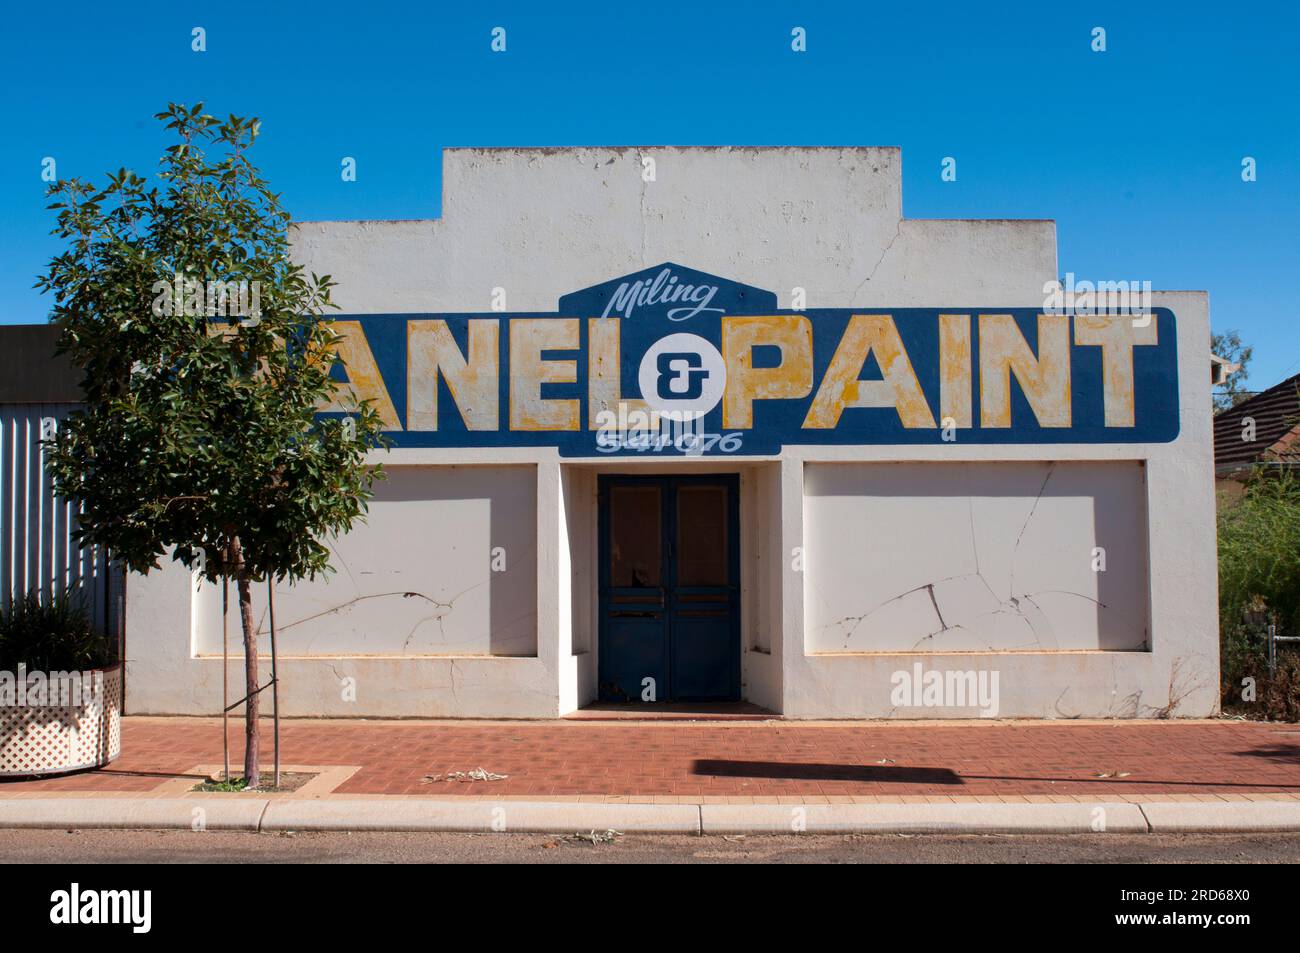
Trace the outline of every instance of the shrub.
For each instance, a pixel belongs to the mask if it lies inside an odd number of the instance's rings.
[[[116,662],[116,644],[112,639],[95,629],[83,601],[69,590],[45,599],[35,592],[13,599],[8,609],[0,614],[0,671],[17,671],[18,664],[24,664],[29,671],[80,671],[107,666]]]
[[[1236,503],[1221,501],[1218,518],[1219,582],[1221,646],[1222,700],[1225,707],[1242,707],[1242,680],[1255,678],[1256,698],[1247,711],[1294,721],[1300,713],[1300,653],[1292,642],[1278,646],[1276,671],[1270,674],[1267,667],[1267,630],[1271,624],[1278,635],[1300,635],[1300,481],[1288,473],[1259,472],[1247,482],[1243,496]]]

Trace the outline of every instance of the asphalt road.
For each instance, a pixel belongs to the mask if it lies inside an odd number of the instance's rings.
[[[1300,834],[1200,835],[760,835],[754,836],[622,835],[603,843],[592,843],[572,835],[411,833],[303,833],[293,834],[168,831],[86,831],[0,830],[0,863],[454,863],[966,863],[1161,863],[1275,864],[1300,862]]]

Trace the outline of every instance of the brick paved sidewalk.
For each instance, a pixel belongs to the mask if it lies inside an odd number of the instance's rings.
[[[294,720],[282,724],[283,762],[288,765],[354,766],[329,793],[342,795],[565,796],[674,796],[698,798],[989,797],[1001,799],[1154,795],[1300,796],[1300,726],[1235,722],[1091,722],[885,723],[541,721],[537,722]],[[187,788],[186,771],[222,762],[219,719],[129,717],[124,719],[123,756],[107,769],[58,778],[0,782],[0,798],[71,793],[176,793]],[[423,777],[478,768],[510,777],[488,782],[422,781]],[[232,766],[241,765],[242,723],[231,721]],[[270,722],[264,732],[264,771],[271,763]]]

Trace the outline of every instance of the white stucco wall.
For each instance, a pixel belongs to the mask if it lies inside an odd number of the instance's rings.
[[[295,254],[306,267],[339,281],[334,299],[344,313],[489,310],[494,287],[504,288],[509,311],[552,311],[560,295],[668,260],[775,291],[786,308],[793,288],[806,288],[809,307],[847,307],[872,303],[898,307],[1039,305],[1043,282],[1056,277],[1055,225],[1052,221],[902,220],[900,150],[865,148],[669,148],[451,149],[444,152],[443,218],[435,220],[300,223],[295,234]],[[655,158],[656,181],[642,181],[642,157]]]
[[[808,651],[813,653],[1094,650],[1135,651],[1147,648],[1149,632],[1145,468],[1134,461],[1086,461],[971,463],[956,467],[941,463],[809,464],[805,469],[805,562]]]
[[[745,698],[792,717],[974,717],[972,708],[902,707],[891,702],[891,677],[920,661],[927,669],[999,672],[1000,714],[1036,717],[1204,715],[1217,709],[1218,668],[1209,382],[1204,365],[1209,346],[1208,301],[1202,292],[1173,292],[1155,298],[1177,314],[1182,432],[1168,444],[1089,445],[787,447],[780,458],[682,462],[677,468],[742,474],[742,673]],[[804,288],[808,307],[1040,307],[1044,283],[1058,276],[1054,222],[906,220],[903,216],[898,149],[578,148],[448,150],[444,155],[444,215],[435,221],[301,223],[295,233],[295,257],[310,270],[333,275],[342,313],[489,311],[494,289],[505,289],[507,311],[552,311],[562,294],[668,260],[773,291],[788,308],[794,288]],[[1018,480],[1053,461],[1105,463],[1103,483],[1142,464],[1146,487],[1121,486],[1100,505],[1103,513],[1132,512],[1139,523],[1108,558],[1108,573],[1122,563],[1123,622],[1101,624],[1093,610],[1073,624],[1059,607],[1064,646],[1028,646],[1008,629],[990,631],[989,648],[947,642],[941,652],[904,651],[903,628],[885,629],[828,654],[813,630],[833,613],[862,611],[863,595],[845,592],[853,577],[826,575],[829,602],[809,597],[816,566],[851,565],[863,540],[827,531],[819,466],[876,464],[1010,464]],[[562,462],[554,450],[398,449],[375,456],[389,468],[523,464],[535,489],[531,533],[536,543],[534,657],[366,655],[356,621],[334,620],[326,641],[338,654],[285,660],[281,698],[289,714],[555,716],[593,699],[598,648],[595,611],[595,473],[601,468],[635,471],[661,465],[632,459]],[[128,702],[131,711],[209,713],[220,710],[220,660],[196,657],[210,642],[211,610],[181,567],[172,566],[130,583]],[[419,540],[421,583],[448,590],[469,580],[459,555]],[[990,510],[990,573],[1007,573],[1009,522],[1023,521],[1023,492],[1003,519]],[[490,641],[493,617],[478,605],[446,648],[457,654]],[[1141,611],[1149,617],[1150,651],[1108,651]],[[405,628],[379,615],[361,626],[389,649]],[[1078,508],[1063,518],[1073,529],[1062,547],[1090,544]],[[342,678],[356,679],[356,700],[340,699]],[[793,556],[807,546],[815,555],[811,574]],[[432,505],[416,519],[426,528],[442,518]],[[469,515],[468,539],[481,548],[484,534]],[[642,180],[643,158],[655,158],[656,181]],[[921,577],[942,566],[922,560],[909,570]],[[1034,555],[1051,556],[1049,542],[1033,538]],[[304,593],[303,606],[336,596]],[[883,593],[900,580],[870,580]],[[1072,499],[1088,499],[1083,478]]]
[[[394,467],[377,483],[365,522],[330,543],[332,574],[293,584],[276,585],[277,638],[284,656],[536,656],[536,474],[532,467],[508,467]],[[201,656],[221,655],[220,586],[204,584],[210,591],[203,613],[195,619],[195,652]],[[254,591],[254,611],[263,648],[268,651],[269,624],[265,586]]]
[[[513,460],[511,466],[399,467],[377,493],[374,524],[361,527],[339,546],[338,574],[324,581],[277,587],[277,629],[280,634],[281,709],[288,715],[381,716],[395,717],[484,716],[549,717],[559,713],[559,660],[563,656],[572,671],[566,628],[562,653],[558,624],[558,472]],[[164,563],[159,571],[129,578],[128,667],[131,680],[129,710],[136,713],[219,713],[222,707],[220,589],[195,581],[179,563]],[[239,620],[230,594],[231,699],[242,695]],[[263,586],[257,589],[255,603],[262,653],[270,652]],[[499,543],[506,552],[506,571],[493,572],[490,552]],[[411,495],[419,495],[424,503],[408,513]],[[366,598],[400,590],[401,597]]]

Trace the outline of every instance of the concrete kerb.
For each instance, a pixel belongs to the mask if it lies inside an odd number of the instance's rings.
[[[690,804],[632,804],[524,801],[406,799],[398,801],[333,798],[317,800],[284,800],[271,803],[262,819],[262,831],[316,830],[512,832],[571,833],[591,830],[654,833],[701,833],[699,805]]]
[[[881,803],[873,804],[737,805],[701,804],[701,827],[703,833],[847,833],[866,832],[889,833],[1082,833],[1093,832],[1146,833],[1149,825],[1137,805],[1129,803],[1037,803],[1021,804],[997,803]]]
[[[267,832],[294,831],[337,831],[569,833],[611,829],[626,833],[743,834],[836,833],[905,833],[1034,834],[1300,831],[1300,802],[896,803],[856,804],[671,804],[405,798],[246,799],[239,797],[174,798],[50,798],[0,799],[0,829],[156,829]]]
[[[1142,803],[1141,808],[1152,831],[1167,833],[1218,832],[1277,832],[1300,831],[1300,801],[1241,802],[1223,803],[1183,801]]]
[[[154,798],[24,798],[0,800],[0,828],[77,829],[165,829],[259,831],[268,800],[263,799],[207,798],[172,799]]]

